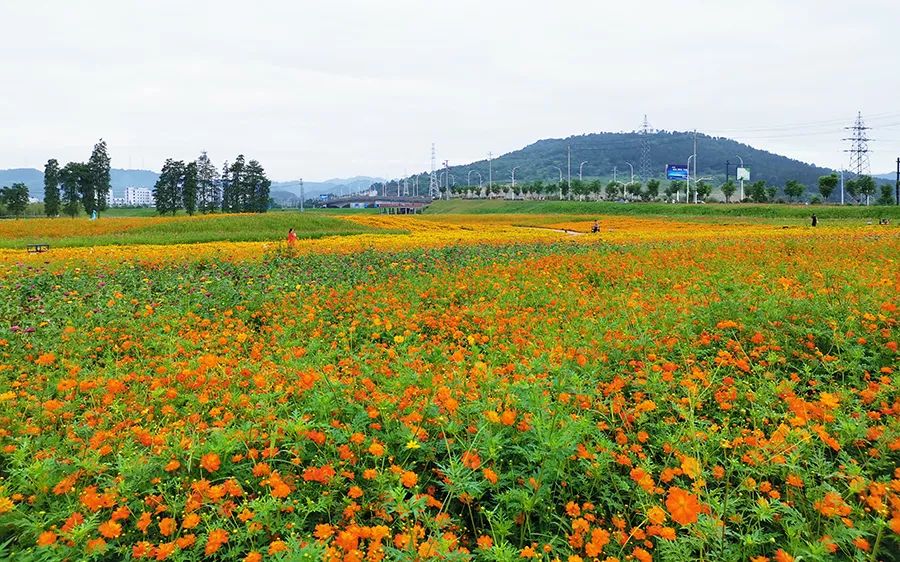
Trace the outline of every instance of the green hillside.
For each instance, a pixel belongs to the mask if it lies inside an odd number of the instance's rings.
[[[590,178],[612,179],[614,166],[618,171],[618,180],[626,181],[630,180],[630,169],[626,162],[631,162],[638,177],[643,137],[640,133],[596,133],[560,139],[546,139],[493,159],[492,166],[494,183],[509,183],[511,170],[515,165],[517,182],[540,180],[553,183],[559,179],[559,166],[565,176],[567,172],[567,148],[571,149],[571,178],[577,178],[580,162],[586,162],[583,167],[583,177]],[[746,167],[751,168],[752,180],[763,180],[780,188],[790,179],[798,180],[807,186],[807,195],[815,193],[818,178],[831,170],[758,149],[729,139],[697,134],[697,172],[700,177],[712,176],[716,185],[724,181],[726,161],[731,161],[731,178],[741,156]],[[663,180],[666,164],[685,163],[693,151],[694,134],[682,132],[657,132],[649,135],[651,176]],[[477,185],[477,172],[481,173],[484,183],[488,182],[488,160],[483,160],[466,165],[451,166],[450,171],[456,186],[465,185],[471,169],[471,181]]]

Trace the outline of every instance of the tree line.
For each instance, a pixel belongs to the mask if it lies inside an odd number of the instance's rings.
[[[190,215],[220,211],[227,213],[266,212],[270,206],[270,191],[271,183],[259,162],[255,160],[246,161],[244,155],[238,155],[231,165],[226,161],[220,174],[204,151],[196,160],[186,163],[180,160],[166,159],[158,180],[152,189],[158,214],[175,213],[182,209]]]
[[[611,200],[652,201],[662,199],[674,201],[706,201],[713,192],[713,184],[706,179],[697,180],[688,185],[683,181],[669,181],[664,188],[661,180],[651,179],[645,183],[638,181],[623,182],[610,181],[605,184],[598,179],[588,180],[571,179],[571,181],[547,182],[542,181],[518,182],[514,186],[509,183],[495,183],[490,186],[449,186],[452,195],[474,198],[509,197],[529,199],[545,199],[550,198],[584,200]],[[844,181],[844,193],[858,204],[874,202],[879,205],[894,205],[894,196],[890,185],[881,185],[878,199],[873,198],[879,190],[877,182],[870,176],[860,176]],[[779,189],[763,180],[758,180],[745,186],[744,201],[759,203],[779,202]],[[833,195],[840,183],[840,177],[833,173],[819,177],[817,187],[821,200],[826,201]],[[783,188],[783,192],[790,202],[800,201],[808,189],[806,185],[796,180],[788,180]],[[731,202],[738,189],[736,182],[730,179],[718,186],[726,202]],[[372,188],[384,195],[397,193],[399,183],[395,180],[390,182],[372,184]],[[440,188],[442,196],[447,196],[447,186],[443,184]]]
[[[70,162],[60,169],[57,159],[49,159],[44,169],[44,212],[49,217],[56,217],[62,212],[72,217],[76,216],[82,207],[89,216],[107,209],[110,189],[110,159],[105,141],[101,138],[94,147],[88,162]]]
[[[270,206],[269,194],[271,183],[257,160],[245,161],[244,155],[239,155],[231,165],[226,161],[220,174],[204,151],[196,160],[186,163],[180,160],[167,159],[152,190],[158,214],[175,213],[181,209],[192,215],[197,212],[208,213],[219,211],[231,213],[250,212],[265,212]],[[56,217],[62,213],[74,218],[82,209],[91,216],[107,209],[111,187],[110,176],[110,159],[105,141],[100,138],[87,162],[69,162],[61,169],[56,159],[49,159],[44,168],[44,213],[49,217]],[[18,217],[23,214],[28,204],[28,188],[20,183],[0,190],[0,203],[12,214]]]

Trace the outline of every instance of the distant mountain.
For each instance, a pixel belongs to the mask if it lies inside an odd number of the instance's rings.
[[[600,133],[575,136],[563,139],[543,139],[523,148],[495,158],[491,163],[494,183],[509,183],[512,169],[516,166],[516,181],[542,180],[546,182],[557,182],[561,170],[564,178],[567,174],[568,149],[571,149],[571,177],[577,179],[582,161],[584,178],[612,179],[615,167],[620,181],[630,181],[629,161],[634,167],[635,175],[639,176],[643,136],[635,133]],[[733,179],[740,157],[746,167],[750,168],[752,181],[762,180],[780,188],[790,179],[798,180],[807,186],[806,195],[817,193],[817,181],[820,176],[829,174],[832,170],[779,155],[729,139],[697,134],[697,172],[700,177],[711,177],[714,184],[724,182],[726,161],[730,162],[730,174]],[[650,134],[648,139],[650,176],[663,180],[666,164],[685,164],[693,151],[694,133],[662,131]],[[469,179],[477,186],[479,172],[484,183],[488,182],[489,165],[487,159],[469,164],[450,167],[451,180],[457,185],[465,185]]]
[[[43,199],[43,172],[35,169],[23,168],[16,169],[0,170],[0,187],[9,186],[15,183],[24,183],[29,189],[29,195],[34,198]]]
[[[123,192],[125,187],[143,187],[152,188],[157,180],[159,174],[146,170],[128,170],[115,168],[110,170],[111,188],[117,194]],[[43,199],[43,170],[22,168],[16,169],[0,170],[0,186],[7,186],[19,182],[27,184],[30,196],[39,199]]]

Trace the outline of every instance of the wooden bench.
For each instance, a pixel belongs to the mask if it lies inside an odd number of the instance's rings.
[[[27,244],[27,253],[40,253],[48,251],[50,248],[49,244]]]

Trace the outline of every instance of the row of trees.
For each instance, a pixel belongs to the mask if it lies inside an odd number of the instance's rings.
[[[255,160],[245,161],[244,155],[239,155],[232,164],[225,162],[220,175],[204,151],[196,160],[186,163],[180,160],[166,159],[153,191],[157,211],[161,214],[174,213],[183,209],[191,216],[197,212],[208,213],[220,210],[227,213],[250,212],[265,212],[269,207],[269,196],[271,184],[259,162]]]
[[[57,159],[49,159],[44,170],[44,212],[49,217],[56,217],[62,212],[72,217],[77,215],[82,206],[89,216],[107,209],[107,200],[110,189],[110,159],[105,141],[101,138],[94,147],[88,163],[70,162],[60,169]]]
[[[648,201],[660,199],[662,194],[665,199],[675,201],[704,201],[712,194],[713,185],[704,179],[691,183],[690,190],[684,181],[672,181],[663,189],[661,180],[651,179],[645,184],[639,181],[625,183],[614,181],[604,184],[599,180],[584,181],[573,178],[570,185],[565,181],[546,183],[540,180],[529,182],[521,182],[514,185],[497,183],[491,186],[450,186],[451,193],[458,196],[487,198],[494,197],[511,197],[531,199],[555,198],[584,200],[593,199]],[[855,202],[868,204],[879,187],[871,176],[861,176],[844,182],[844,190]],[[778,200],[779,190],[764,180],[760,180],[745,186],[744,199],[756,203],[774,202]],[[833,195],[840,183],[840,179],[835,173],[819,177],[817,188],[822,199],[826,201]],[[807,186],[795,180],[788,180],[782,191],[789,201],[799,201],[807,191]],[[731,179],[718,186],[726,202],[731,202],[739,186]],[[890,185],[881,185],[880,196],[875,203],[881,205],[889,205],[894,203]],[[396,181],[385,184],[374,184],[373,188],[388,194],[396,193]],[[446,186],[441,186],[441,192],[446,196]]]

